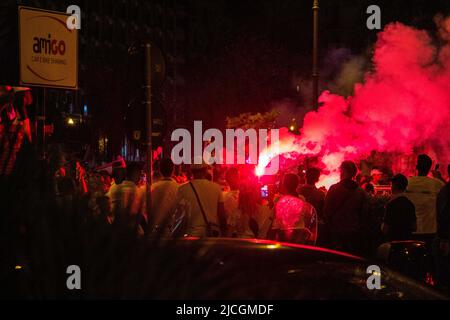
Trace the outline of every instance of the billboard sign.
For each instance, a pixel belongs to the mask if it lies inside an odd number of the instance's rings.
[[[38,86],[71,89],[77,89],[78,85],[78,32],[76,28],[70,29],[67,26],[67,20],[70,15],[63,13],[27,7],[19,6],[19,40],[20,62],[20,84],[30,86]]]

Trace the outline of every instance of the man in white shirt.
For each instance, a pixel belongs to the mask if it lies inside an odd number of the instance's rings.
[[[142,211],[145,206],[145,199],[139,191],[137,184],[140,177],[140,169],[138,164],[132,163],[126,169],[126,179],[123,180],[123,176],[124,168],[115,168],[115,172],[113,173],[115,182],[106,195],[111,200],[111,209],[115,220],[118,219],[122,219],[126,223],[130,222],[130,217],[134,221],[138,213],[142,215]]]
[[[190,236],[202,237],[203,236],[209,236],[206,230],[211,229],[216,237],[226,233],[226,218],[224,210],[224,201],[221,186],[206,179],[208,171],[208,165],[204,163],[200,164],[193,164],[191,168],[193,179],[189,182],[182,185],[178,188],[176,203],[187,208],[188,214],[186,234]],[[210,228],[206,227],[208,223]],[[203,207],[203,213],[201,209]]]
[[[152,199],[151,218],[149,222],[151,223],[153,232],[156,232],[162,228],[168,227],[169,220],[176,205],[176,198],[179,185],[172,177],[174,172],[174,164],[170,158],[163,158],[160,163],[160,172],[162,177],[157,182],[153,183],[151,188],[152,192]]]
[[[436,202],[437,194],[444,185],[442,181],[428,176],[432,166],[432,160],[428,155],[422,154],[418,156],[417,166],[418,176],[410,177],[408,180],[407,197],[414,205],[416,209],[417,225],[417,234],[430,235],[430,237],[436,233],[437,228],[436,221],[437,221],[436,214]]]

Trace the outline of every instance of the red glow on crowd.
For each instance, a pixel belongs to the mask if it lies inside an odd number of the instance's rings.
[[[303,207],[305,204],[305,202],[296,197],[292,196],[285,196],[278,201],[276,205],[276,219],[279,220],[282,225],[288,234],[286,236],[290,237],[289,233],[296,228],[304,228],[303,217],[299,216],[298,212],[303,212]]]

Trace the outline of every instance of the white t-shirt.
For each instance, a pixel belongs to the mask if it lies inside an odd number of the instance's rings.
[[[169,222],[170,217],[174,209],[175,209],[177,193],[179,186],[174,180],[165,178],[153,184],[151,188],[152,192],[152,208],[151,213],[153,216],[153,221],[154,225],[160,225]]]
[[[224,202],[221,187],[217,184],[205,179],[195,179],[191,181],[194,186],[200,200],[206,216],[209,223],[219,226],[218,211],[218,204]],[[187,203],[189,207],[189,220],[187,233],[192,236],[205,236],[206,225],[200,208],[197,199],[191,186],[189,183],[185,183],[178,188],[176,204]]]
[[[119,184],[113,184],[110,189],[106,195],[110,198],[111,204],[111,209],[113,213],[116,213],[116,210],[127,210],[130,214],[135,214],[135,204],[137,196],[137,192],[138,188],[135,183],[126,180]]]
[[[436,233],[437,228],[436,207],[436,202],[437,194],[444,185],[442,181],[433,178],[422,176],[417,176],[408,178],[408,184],[406,196],[414,205],[416,210],[417,224],[417,233],[427,234],[428,233]]]

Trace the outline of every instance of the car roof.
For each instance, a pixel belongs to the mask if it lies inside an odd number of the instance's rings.
[[[187,237],[183,238],[175,239],[166,239],[162,242],[168,243],[165,241],[173,242],[181,246],[186,246],[193,244],[210,247],[214,247],[223,249],[250,250],[258,250],[279,252],[284,251],[284,252],[289,251],[304,255],[308,255],[333,261],[352,262],[363,262],[367,260],[351,254],[325,248],[307,245],[281,242],[269,240],[257,239],[229,238],[209,238]]]

